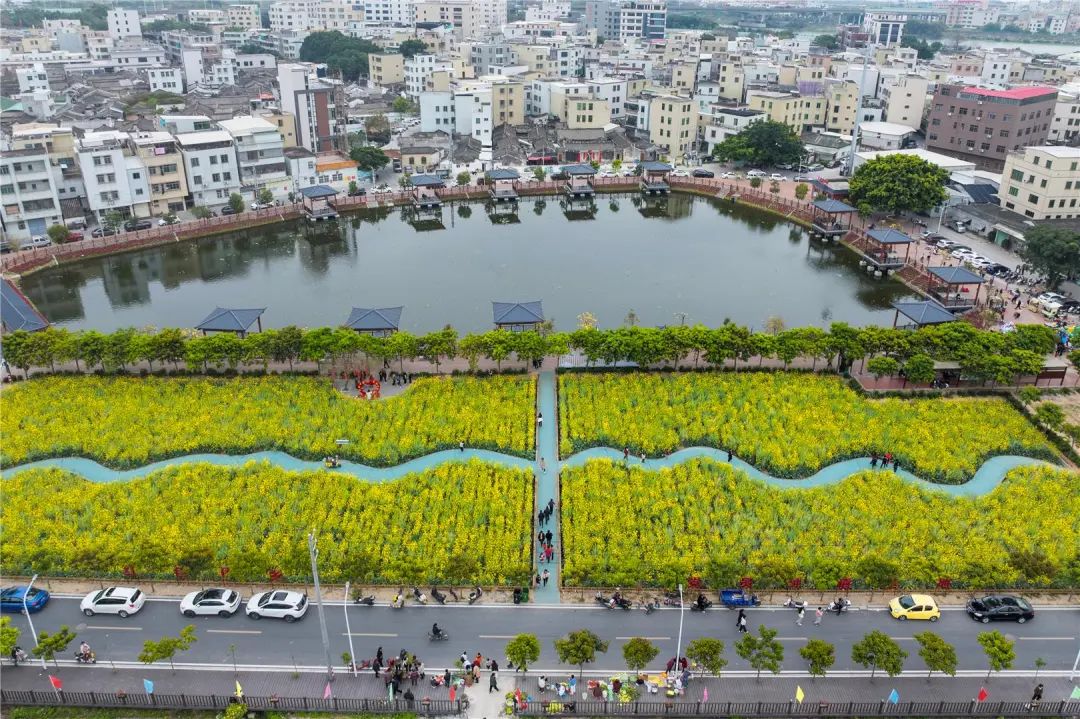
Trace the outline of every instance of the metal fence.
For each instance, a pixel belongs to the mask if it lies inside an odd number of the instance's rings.
[[[525,716],[569,715],[588,717],[612,716],[707,717],[868,717],[872,716],[937,717],[991,716],[1070,717],[1080,715],[1080,701],[1066,701],[1044,702],[1034,706],[1025,702],[903,702],[895,704],[887,701],[830,703],[824,702],[696,702],[628,702],[579,701],[561,702],[556,700],[533,703],[518,714]]]
[[[202,710],[220,710],[238,701],[235,697],[220,695],[81,692],[59,692],[32,690],[1,690],[0,703],[3,707],[20,706],[58,706],[108,708],[156,708]],[[414,713],[425,716],[437,716],[456,715],[462,712],[461,701],[423,699],[414,701],[377,699],[258,696],[246,696],[242,701],[250,710],[372,713],[377,714]]]

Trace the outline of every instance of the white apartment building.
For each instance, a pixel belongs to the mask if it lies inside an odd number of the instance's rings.
[[[1080,135],[1080,84],[1072,83],[1059,88],[1059,92],[1052,119],[1048,136],[1048,140],[1064,144]]]
[[[258,4],[242,4],[240,5],[231,5],[226,8],[227,18],[227,25],[231,27],[250,28],[254,29],[261,28],[261,14]]]
[[[275,197],[282,197],[290,191],[290,186],[284,154],[284,144],[276,126],[264,119],[255,117],[240,117],[218,122],[219,126],[233,138],[240,175],[241,188],[255,193],[264,188],[270,190]]]
[[[740,108],[715,108],[705,113],[709,123],[704,128],[703,138],[707,146],[707,154],[711,154],[717,144],[721,143],[729,137],[738,134],[751,124],[768,118],[763,111]]]
[[[317,14],[318,0],[279,0],[270,5],[268,13],[271,31],[280,32],[288,30],[311,31],[319,29],[316,22]]]
[[[629,96],[629,81],[624,78],[612,78],[608,77],[587,80],[583,83],[589,88],[589,94],[593,97],[607,102],[609,107],[612,121],[617,121],[623,117],[623,103]]]
[[[234,141],[231,135],[223,130],[208,130],[178,134],[174,136],[181,149],[188,186],[188,205],[193,206],[219,207],[229,202],[229,194],[240,191],[240,175]],[[177,127],[199,126],[203,123],[198,117],[178,116],[174,118]]]
[[[224,24],[227,22],[227,14],[225,10],[212,8],[192,8],[187,11],[187,18],[190,23],[207,25]]]
[[[419,99],[420,117],[421,121],[420,131],[426,133],[440,131],[450,133],[454,132],[456,127],[456,118],[453,92],[447,91],[425,91],[420,94]]]
[[[291,181],[291,190],[294,194],[301,189],[318,184],[318,174],[316,166],[316,155],[304,147],[289,147],[284,150],[287,171]]]
[[[116,131],[89,132],[77,141],[76,151],[87,193],[87,201],[91,210],[98,215],[99,222],[109,211],[118,211],[126,216],[145,217],[149,216],[150,189],[145,165],[129,144],[127,133]]]
[[[1056,219],[1070,219],[1080,217],[1080,147],[1032,146],[1009,154],[1006,158],[998,194],[1003,207],[1035,220]]]
[[[125,42],[117,42],[109,49],[107,57],[113,63],[114,67],[124,69],[137,69],[163,66],[167,65],[167,54],[164,48],[158,45],[129,40]]]
[[[346,134],[347,115],[341,105],[344,101],[340,82],[327,76],[327,65],[310,63],[282,63],[277,66],[279,87],[282,111],[292,114],[295,118],[297,144],[317,153],[334,149],[337,139]]]
[[[426,83],[439,64],[436,56],[431,54],[417,54],[411,58],[407,58],[404,64],[406,93],[412,101],[417,101],[421,93],[425,91]]]
[[[919,128],[929,99],[929,83],[926,78],[911,74],[904,74],[894,78],[892,82],[883,82],[878,93],[884,106],[884,117],[887,122]]]
[[[150,91],[154,92],[163,91],[181,95],[184,91],[184,84],[182,74],[180,68],[170,68],[150,68],[146,70],[146,75]]]
[[[416,19],[415,4],[412,0],[366,0],[363,4],[364,22],[368,24],[377,24],[406,26],[413,25]]]
[[[540,5],[531,5],[526,7],[525,21],[565,20],[569,15],[571,8],[571,3],[567,0],[541,0]]]
[[[48,152],[54,182],[60,199],[85,197],[85,187],[76,160],[74,135],[71,127],[65,127],[52,123],[28,123],[12,125],[11,131],[10,150],[42,149]]]
[[[869,11],[864,13],[863,20],[863,30],[869,34],[871,43],[886,46],[899,45],[902,39],[904,27],[908,18],[908,14],[904,12],[890,11]]]
[[[50,86],[47,74],[43,63],[35,63],[27,67],[18,67],[15,71],[17,77],[20,93],[26,93],[38,91],[50,92]]]
[[[0,153],[0,222],[7,237],[23,244],[33,238],[44,237],[49,226],[63,223],[61,207],[48,152],[44,147],[32,149],[12,150],[6,149]]]
[[[129,37],[141,38],[142,34],[141,23],[138,11],[114,7],[109,9],[107,13],[108,32],[111,37],[117,40]]]

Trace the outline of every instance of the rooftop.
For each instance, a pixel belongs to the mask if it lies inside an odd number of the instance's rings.
[[[232,136],[227,132],[223,130],[205,131],[179,134],[175,136],[177,141],[183,146],[193,146],[221,142],[232,142]]]
[[[974,168],[974,163],[930,151],[923,148],[913,148],[915,149],[873,151],[869,152],[861,151],[857,153],[857,157],[866,160],[876,159],[878,157],[894,154],[913,155],[933,164],[949,169]]]
[[[1031,146],[1024,148],[1024,152],[1033,152],[1050,156],[1055,158],[1068,159],[1075,159],[1080,158],[1080,147],[1053,146],[1049,145],[1043,145],[1041,146]]]
[[[173,138],[172,134],[165,132],[142,132],[138,133],[133,133],[131,137],[137,145],[145,145],[169,142],[173,142]]]
[[[403,307],[402,306],[386,308],[353,308],[344,325],[351,329],[361,331],[398,330]]]
[[[492,301],[494,324],[527,324],[543,322],[544,318],[541,301],[536,301],[516,303],[508,302],[498,302]]]
[[[753,117],[766,114],[762,111],[742,108],[723,108],[716,111],[717,114],[721,114],[742,117]]]
[[[277,133],[277,129],[273,124],[266,120],[261,118],[247,116],[249,117],[239,117],[228,120],[223,120],[218,123],[223,129],[234,135],[239,134],[247,134],[259,132],[272,132]]]
[[[1007,90],[995,90],[973,86],[963,88],[962,92],[975,94],[990,97],[1019,100],[1027,99],[1057,93],[1057,88],[1042,86],[1029,86],[1012,88]]]
[[[883,122],[861,122],[859,126],[862,132],[867,132],[888,135],[903,135],[917,132],[916,128],[897,123]]]

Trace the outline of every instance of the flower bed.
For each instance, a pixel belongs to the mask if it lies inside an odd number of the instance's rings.
[[[20,471],[3,481],[2,570],[7,574],[38,572],[46,575],[119,576],[128,564],[140,576],[172,576],[179,565],[193,578],[214,578],[222,566],[229,567],[229,580],[266,581],[271,570],[280,570],[286,580],[303,581],[311,575],[305,534],[313,527],[320,538],[320,576],[326,581],[406,583],[440,582],[500,584],[523,581],[529,575],[531,554],[530,519],[533,502],[532,473],[474,461],[467,464],[447,464],[388,483],[368,483],[329,471],[291,473],[261,462],[231,469],[207,464],[178,466],[136,481],[96,484],[55,468]]]
[[[490,378],[430,378],[417,380],[402,396],[376,401],[359,400],[342,395],[326,380],[302,377],[274,377],[219,379],[60,377],[43,378],[6,389],[0,396],[4,438],[0,460],[4,467],[46,457],[86,456],[113,467],[136,467],[155,459],[202,452],[237,454],[263,450],[280,450],[301,458],[317,459],[330,454],[370,464],[391,465],[441,449],[456,448],[460,440],[471,446],[527,456],[534,444],[533,410],[536,384],[528,377],[499,376]],[[350,439],[349,445],[334,445],[338,438]]]
[[[628,447],[636,454],[642,451],[654,456],[697,444],[727,449],[762,470],[783,477],[806,477],[824,466],[846,458],[891,452],[904,467],[933,480],[955,484],[969,478],[989,455],[1008,454],[1054,457],[1046,438],[1006,401],[994,398],[870,400],[853,391],[838,377],[782,372],[717,373],[575,373],[560,376],[560,450],[563,457],[591,446]]]
[[[869,580],[883,574],[906,586],[932,586],[944,576],[960,587],[1080,586],[1080,473],[1055,468],[1031,467],[1012,470],[1001,487],[981,498],[959,498],[904,481],[890,472],[863,472],[832,486],[811,489],[773,488],[725,464],[700,459],[654,473],[608,460],[596,460],[562,472],[562,535],[564,539],[564,581],[571,585],[632,586],[640,582],[669,587],[698,573],[715,587],[750,575],[758,587],[783,587],[796,578],[825,591],[834,588],[841,577],[855,578],[857,586],[887,586],[889,582]]]

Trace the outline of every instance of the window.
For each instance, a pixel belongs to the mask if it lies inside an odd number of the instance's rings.
[[[210,159],[210,164],[212,165],[216,165],[217,163],[217,157],[215,156],[211,156]]]
[[[1040,188],[1046,188],[1047,184],[1047,180],[1046,179],[1042,179],[1040,182]]]
[[[1051,169],[1052,167],[1052,161],[1048,159],[1045,165],[1047,169]]]
[[[213,173],[212,176],[212,181],[215,182],[220,182],[221,177],[219,173]]]
[[[203,183],[202,176],[200,175],[194,175],[192,179],[193,179],[193,184],[196,185],[202,185]]]
[[[1005,129],[1001,130],[1000,129],[999,136],[1002,137],[1008,137],[1011,135],[1010,134],[1009,130],[1003,130]]]
[[[192,157],[191,159],[191,163],[190,163],[192,167],[199,167],[199,158],[197,157]]]
[[[1028,198],[1027,198],[1029,203],[1037,205],[1039,200],[1038,196],[1034,194],[1029,194]]]
[[[1009,188],[1008,193],[1010,196],[1014,196],[1014,197],[1018,196],[1018,188],[1014,186]]]

